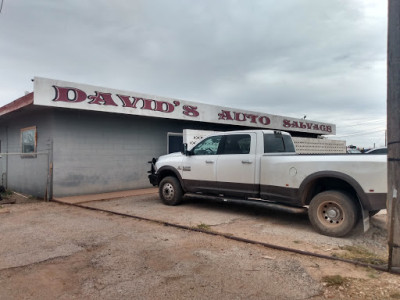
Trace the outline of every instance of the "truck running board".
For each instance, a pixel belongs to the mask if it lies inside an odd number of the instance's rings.
[[[286,205],[255,198],[247,199],[230,198],[219,196],[212,196],[194,193],[185,193],[185,197],[197,198],[198,199],[203,199],[222,202],[226,202],[242,204],[248,204],[256,206],[278,210],[283,212],[299,214],[303,214],[307,213],[307,207],[297,207]]]

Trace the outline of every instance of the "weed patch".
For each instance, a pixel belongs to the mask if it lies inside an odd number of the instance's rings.
[[[197,226],[196,228],[201,230],[208,231],[212,231],[211,226],[203,223],[202,223],[198,225]]]
[[[362,247],[358,246],[344,246],[339,248],[345,252],[340,253],[335,253],[333,256],[349,260],[357,261],[360,262],[375,265],[382,265],[387,264],[387,260],[382,258],[375,254]]]
[[[394,293],[396,294],[392,294],[391,293],[390,298],[396,299],[400,299],[400,293]]]
[[[343,277],[340,275],[333,275],[329,276],[324,276],[322,279],[322,281],[326,283],[327,286],[340,286],[344,284],[348,281],[348,279]]]

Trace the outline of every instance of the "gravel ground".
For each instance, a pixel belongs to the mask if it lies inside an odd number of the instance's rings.
[[[400,299],[400,276],[339,262],[309,257],[230,240],[224,238],[96,211],[52,203],[30,201],[24,204],[0,204],[0,287],[0,299],[127,299],[282,299]],[[256,230],[254,236],[261,232],[263,237],[267,235],[264,226],[252,226],[251,220],[254,209],[244,213],[236,207],[227,211],[229,218],[220,212],[222,217],[235,219],[238,223],[229,229],[235,234],[244,223]],[[279,227],[291,227],[290,215],[281,215],[271,221]],[[200,204],[188,203],[179,208],[182,219],[187,220],[191,205],[197,208]],[[155,216],[171,216],[172,211],[164,211],[159,207],[153,212]],[[130,199],[120,199],[112,205],[120,208],[128,205]],[[276,241],[281,233],[285,237],[283,229],[270,228]],[[215,219],[214,229],[222,229],[230,223],[222,224]],[[305,232],[306,243],[297,245],[308,245],[312,228]],[[144,203],[146,197],[135,197],[131,202]],[[271,219],[271,215],[266,218],[256,215],[256,223],[261,219]],[[152,196],[147,196],[148,201],[154,205]],[[211,218],[199,221],[212,223]],[[197,219],[193,219],[193,224],[199,224]],[[207,204],[218,209],[216,204]],[[340,278],[334,283],[331,278]]]
[[[191,199],[187,199],[181,206],[166,206],[162,204],[157,194],[149,195],[130,197],[105,201],[96,201],[83,204],[90,207],[114,211],[191,227],[207,226],[214,231],[271,244],[332,256],[343,252],[342,248],[351,246],[364,248],[383,259],[387,258],[387,244],[386,215],[381,214],[371,218],[371,229],[364,234],[360,223],[349,236],[342,238],[335,238],[321,235],[314,231],[309,221],[307,214],[292,214],[264,208],[259,206]]]

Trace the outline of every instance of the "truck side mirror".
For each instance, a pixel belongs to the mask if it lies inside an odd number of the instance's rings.
[[[183,154],[187,156],[191,155],[190,154],[190,152],[187,148],[187,143],[184,143],[183,146]]]

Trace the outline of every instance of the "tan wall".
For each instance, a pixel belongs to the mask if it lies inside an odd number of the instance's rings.
[[[325,139],[305,138],[293,137],[293,141],[295,145],[297,153],[302,154],[314,154],[335,153],[346,153],[346,141],[336,140]]]

